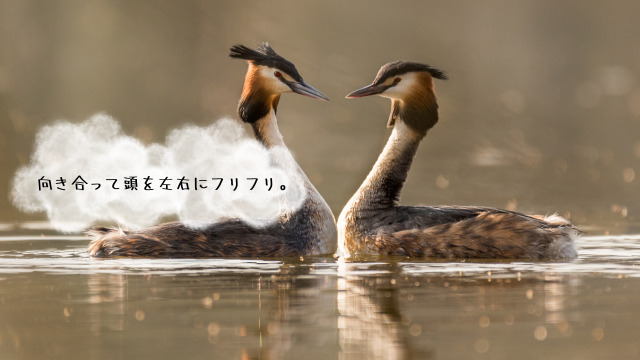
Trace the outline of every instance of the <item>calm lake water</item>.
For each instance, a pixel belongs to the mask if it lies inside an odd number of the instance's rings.
[[[640,357],[640,235],[588,236],[581,238],[579,259],[568,263],[528,262],[449,262],[398,258],[366,259],[360,263],[325,257],[268,260],[242,259],[153,260],[145,259],[92,259],[86,252],[88,240],[82,236],[6,235],[0,237],[0,359],[134,359],[212,359],[412,359],[636,359]]]

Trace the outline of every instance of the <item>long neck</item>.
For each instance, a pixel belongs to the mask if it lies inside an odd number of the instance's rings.
[[[426,73],[417,75],[416,84],[404,99],[392,99],[392,107],[388,125],[393,126],[392,133],[386,145],[371,171],[350,202],[351,206],[364,210],[379,210],[396,206],[403,186],[419,144],[429,131],[438,121],[438,107],[431,77]]]
[[[272,159],[274,163],[286,170],[290,175],[294,174],[298,176],[300,181],[304,182],[306,187],[314,187],[306,175],[297,163],[288,149],[279,130],[275,113],[275,109],[271,108],[267,115],[252,123],[251,124],[256,139],[262,143],[266,148],[270,150]]]
[[[276,117],[275,111],[272,107],[269,112],[263,117],[251,124],[256,139],[262,143],[265,147],[270,148],[278,146],[286,146],[283,140],[283,138],[279,130]]]
[[[423,137],[410,128],[402,121],[396,121],[393,131],[386,145],[371,171],[359,189],[356,194],[358,206],[364,209],[371,210],[376,210],[389,208],[395,206],[399,198],[401,191],[419,144]]]
[[[262,143],[271,153],[272,160],[278,165],[282,167],[288,171],[288,173],[294,173],[301,176],[304,182],[310,182],[291,154],[288,149],[279,130],[275,113],[275,109],[271,108],[269,112],[263,117],[251,124],[256,139]]]
[[[269,149],[273,163],[284,170],[292,183],[302,185],[305,196],[304,203],[293,212],[289,210],[284,212],[281,217],[282,226],[287,229],[292,236],[295,246],[307,246],[307,253],[318,254],[326,254],[336,252],[336,231],[335,220],[330,208],[295,160],[283,141],[283,137],[279,131],[275,114],[275,109],[271,108],[267,115],[252,123],[251,124],[256,138]],[[307,242],[304,240],[312,240]]]
[[[270,152],[273,163],[283,169],[290,178],[290,180],[303,185],[308,196],[310,193],[317,194],[317,191],[304,172],[297,163],[285,144],[282,136],[278,128],[275,111],[272,107],[267,115],[252,123],[251,123],[256,139],[262,143]]]

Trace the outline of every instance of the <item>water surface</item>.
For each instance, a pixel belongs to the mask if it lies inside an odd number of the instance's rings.
[[[579,259],[568,263],[530,262],[461,262],[384,258],[352,263],[329,257],[293,258],[270,260],[238,259],[91,259],[86,252],[88,240],[81,236],[21,235],[0,237],[0,359],[68,359],[183,358],[278,359],[282,358],[339,359],[515,359],[635,359],[640,357],[640,310],[640,235],[588,236],[581,239]]]

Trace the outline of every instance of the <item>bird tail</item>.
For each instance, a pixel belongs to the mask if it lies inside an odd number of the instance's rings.
[[[93,239],[89,245],[89,255],[95,257],[107,257],[111,256],[116,252],[118,248],[117,244],[120,243],[127,234],[122,228],[93,227],[84,233]]]
[[[550,215],[537,215],[531,216],[549,224],[553,229],[554,234],[553,239],[549,244],[546,251],[546,257],[551,259],[566,260],[574,259],[578,254],[577,250],[575,245],[582,232],[578,229],[568,220],[555,213]]]

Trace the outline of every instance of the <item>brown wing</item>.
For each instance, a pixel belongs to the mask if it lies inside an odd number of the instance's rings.
[[[376,231],[369,236],[381,253],[419,257],[472,258],[526,258],[530,259],[551,258],[573,258],[576,254],[571,241],[577,234],[575,229],[568,223],[554,222],[547,222],[542,219],[504,210],[478,207],[398,207],[396,213],[396,222],[378,227]]]
[[[139,231],[129,231],[117,229],[97,228],[92,229],[87,233],[94,238],[89,246],[89,252],[91,256],[102,257],[123,256],[130,257],[169,257],[173,258],[222,257],[251,257],[260,256],[267,257],[297,255],[297,248],[291,245],[284,233],[276,227],[254,228],[239,220],[234,219],[217,223],[205,229],[192,229],[179,222],[166,223]]]

